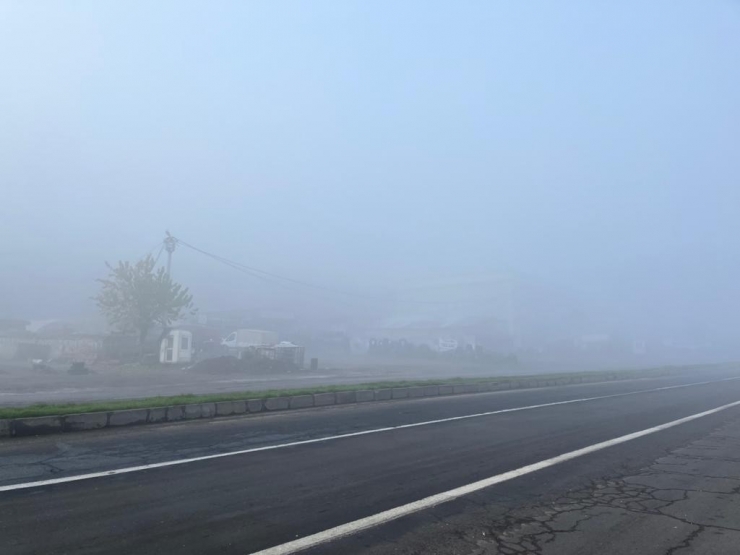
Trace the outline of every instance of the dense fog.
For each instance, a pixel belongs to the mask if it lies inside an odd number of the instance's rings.
[[[341,336],[345,354],[364,354],[371,338],[420,337],[420,327],[439,340],[474,335],[493,352],[526,360],[564,359],[591,349],[606,366],[728,360],[739,355],[740,269],[737,240],[740,229],[740,6],[734,2],[369,2],[16,2],[0,5],[0,179],[5,197],[0,205],[0,319],[69,322],[74,332],[109,333],[92,300],[109,263],[152,255],[163,265],[165,232],[202,251],[245,266],[238,268],[179,243],[172,256],[172,278],[190,289],[203,326],[228,313],[272,315],[284,337],[321,353],[319,337]]]

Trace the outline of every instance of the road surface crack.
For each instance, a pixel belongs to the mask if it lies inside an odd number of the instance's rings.
[[[687,512],[687,506],[698,502],[696,496],[714,495],[729,503],[733,497],[740,495],[740,477],[731,465],[729,472],[708,473],[705,463],[730,465],[740,462],[740,458],[727,456],[726,447],[740,446],[736,438],[722,435],[723,430],[716,430],[708,438],[668,453],[640,472],[625,478],[600,480],[577,490],[570,491],[549,504],[512,508],[486,526],[484,532],[457,534],[460,540],[466,542],[471,548],[470,555],[505,555],[563,553],[563,545],[571,546],[563,539],[569,535],[584,534],[583,539],[606,526],[606,530],[616,522],[633,515],[667,519],[676,523],[666,529],[686,531],[677,542],[665,548],[665,555],[676,555],[684,550],[690,550],[698,538],[711,529],[719,534],[740,532],[740,528],[707,521],[719,520],[699,511],[696,522]],[[661,487],[666,476],[670,476],[670,487]],[[691,454],[680,453],[687,449],[693,450]],[[639,482],[626,481],[635,479]]]

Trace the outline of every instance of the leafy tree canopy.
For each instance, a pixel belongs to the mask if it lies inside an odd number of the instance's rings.
[[[173,281],[164,268],[155,269],[156,262],[151,255],[135,263],[121,261],[115,266],[105,263],[110,270],[108,278],[96,280],[101,284],[100,292],[93,298],[110,324],[121,331],[137,333],[142,346],[148,333],[155,324],[165,327],[174,321],[194,312],[192,297],[188,289]]]

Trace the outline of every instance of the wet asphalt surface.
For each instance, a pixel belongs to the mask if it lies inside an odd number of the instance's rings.
[[[0,441],[0,486],[219,453],[496,410],[598,396],[611,397],[369,434],[62,484],[0,492],[0,553],[251,553],[560,454],[740,400],[740,379],[650,392],[655,388],[740,375],[740,371],[710,374],[315,409],[276,414]],[[305,553],[608,553],[737,553],[740,542],[740,408],[734,408],[557,465],[312,549]]]

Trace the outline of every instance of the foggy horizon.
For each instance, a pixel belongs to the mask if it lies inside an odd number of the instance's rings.
[[[0,167],[7,197],[0,207],[3,223],[0,318],[71,318],[97,314],[91,299],[110,262],[140,259],[163,239],[165,230],[199,248],[276,274],[369,297],[391,297],[433,281],[506,275],[528,293],[531,314],[574,333],[618,332],[631,337],[675,337],[730,344],[738,334],[740,262],[734,248],[739,233],[740,108],[740,7],[734,2],[703,3],[546,4],[328,3],[75,3],[4,3],[0,8]],[[308,288],[269,286],[179,246],[173,257],[173,278],[190,288],[201,311],[302,304],[351,315],[353,306],[341,294],[320,296]],[[582,324],[569,324],[565,315],[583,313]],[[379,308],[357,301],[359,312]]]
[[[689,1],[277,0],[0,0],[0,223],[0,549],[3,555],[50,553],[294,555],[309,554],[664,554],[738,555],[740,543],[740,43],[740,0]]]

